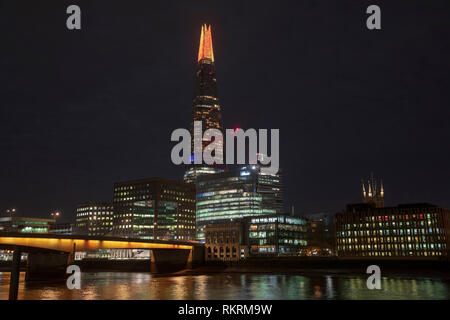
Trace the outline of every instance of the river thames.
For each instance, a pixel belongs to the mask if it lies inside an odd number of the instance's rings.
[[[171,300],[188,299],[216,299],[220,300],[235,299],[241,300],[262,299],[276,300],[281,299],[299,300],[322,299],[387,299],[391,300],[410,299],[450,299],[450,279],[437,276],[401,275],[390,275],[381,278],[381,290],[370,290],[366,288],[366,275],[346,274],[307,273],[303,274],[275,274],[231,273],[192,275],[160,276],[156,277],[148,273],[114,272],[102,272],[82,273],[81,290],[71,290],[67,289],[65,282],[25,283],[24,279],[25,273],[21,272],[18,297],[21,300],[82,300],[86,299],[95,300],[140,300],[167,299]],[[10,273],[0,271],[0,299],[4,300],[8,299],[8,293]]]

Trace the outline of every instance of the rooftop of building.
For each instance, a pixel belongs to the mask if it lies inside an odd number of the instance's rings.
[[[293,222],[295,224],[306,224],[306,219],[302,217],[298,216],[293,216],[289,214],[271,214],[269,215],[264,215],[247,217],[244,219],[246,219],[251,223],[272,223],[274,222],[289,223]]]
[[[210,174],[205,174],[198,177],[198,182],[207,182],[216,180],[221,179],[225,179],[238,176],[242,177],[251,176],[258,177],[256,176],[279,177],[282,171],[281,167],[276,175],[265,175],[260,172],[260,165],[245,165],[241,166],[233,167],[228,167],[228,169],[224,171]]]
[[[78,204],[77,203],[77,208],[84,207],[98,206],[102,207],[107,206],[113,206],[113,204],[112,202],[102,201],[87,201],[89,202],[85,202]]]
[[[46,219],[40,218],[24,217],[20,217],[14,216],[12,217],[2,217],[0,218],[0,222],[21,222],[25,221],[30,222],[43,222],[53,224],[55,223],[55,219]]]
[[[397,206],[383,207],[376,207],[375,204],[371,203],[355,203],[353,204],[347,204],[345,209],[344,212],[350,212],[380,210],[378,211],[397,209],[419,208],[439,208],[436,205],[428,203],[414,203],[398,204]]]
[[[176,180],[158,177],[153,177],[149,178],[145,178],[141,179],[124,181],[116,182],[114,183],[114,187],[127,186],[133,185],[148,184],[168,184],[180,186],[192,189],[195,189],[195,186],[191,184]]]

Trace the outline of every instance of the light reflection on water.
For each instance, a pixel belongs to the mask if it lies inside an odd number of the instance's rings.
[[[436,277],[406,276],[396,276],[382,277],[381,290],[367,290],[365,275],[319,274],[246,274],[230,273],[215,274],[154,277],[147,273],[97,272],[97,273],[82,273],[82,284],[80,290],[70,290],[66,288],[65,282],[25,283],[24,278],[25,274],[21,273],[19,289],[19,299],[63,299],[67,300],[74,299],[134,299],[138,300],[145,299],[237,299],[243,300],[254,299],[450,299],[450,280]],[[0,300],[8,299],[8,294],[10,274],[0,272]]]

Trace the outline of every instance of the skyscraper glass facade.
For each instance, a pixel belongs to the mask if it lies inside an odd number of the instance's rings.
[[[261,173],[259,166],[245,166],[235,170],[209,175],[201,176],[197,181],[197,201],[196,205],[197,225],[197,236],[199,240],[204,240],[204,228],[206,224],[225,222],[250,216],[281,214],[283,211],[283,203],[281,173],[274,175],[268,175]]]
[[[217,93],[216,75],[212,39],[211,26],[202,25],[198,56],[198,65],[196,75],[196,82],[192,110],[192,115],[190,127],[191,139],[191,149],[194,153],[194,143],[202,146],[202,150],[211,142],[202,136],[207,129],[215,129],[220,130],[223,134],[221,115],[221,110]],[[222,167],[215,165],[192,164],[188,166],[184,175],[184,181],[188,183],[195,183],[198,176],[224,171]],[[194,132],[194,122],[199,120],[202,124],[202,130],[198,132]],[[223,141],[221,141],[222,147],[216,149],[216,156],[223,155]],[[191,161],[193,162],[193,156]]]

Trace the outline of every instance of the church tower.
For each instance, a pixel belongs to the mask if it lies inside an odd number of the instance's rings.
[[[364,180],[361,180],[362,188],[362,192],[364,203],[371,204],[378,208],[384,208],[384,189],[382,180],[378,183],[374,177],[372,172],[366,184]]]

